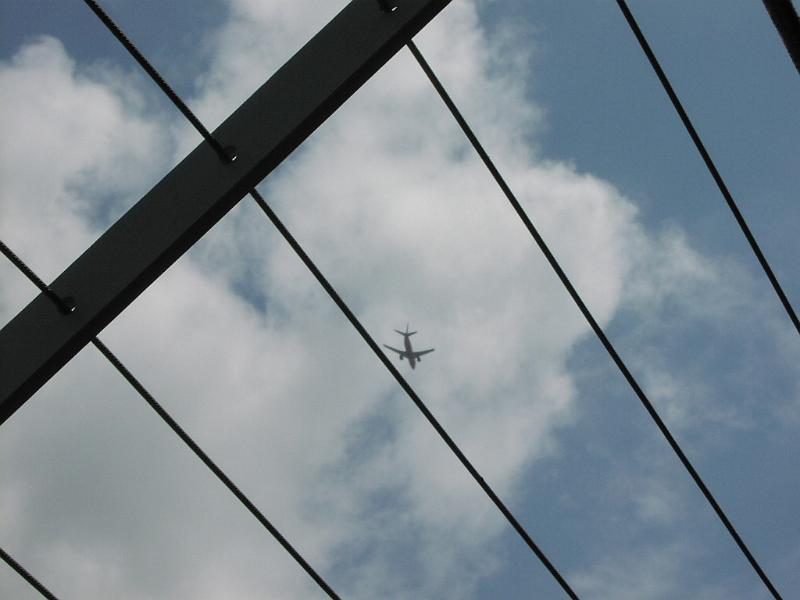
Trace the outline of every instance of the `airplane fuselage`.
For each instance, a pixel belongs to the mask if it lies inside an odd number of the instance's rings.
[[[404,345],[406,353],[406,357],[408,358],[409,364],[413,370],[417,361],[414,354],[410,339],[410,336],[404,336]]]

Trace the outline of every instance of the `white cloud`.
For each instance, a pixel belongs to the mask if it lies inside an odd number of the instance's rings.
[[[105,331],[102,337],[320,571],[351,574],[337,582],[353,597],[468,597],[497,564],[483,555],[506,525],[256,209],[244,202]],[[437,348],[408,379],[501,495],[515,498],[526,470],[554,451],[553,436],[574,419],[575,388],[565,362],[588,328],[406,51],[399,54],[264,185],[266,196],[379,341],[394,342],[391,330],[409,321],[420,332],[414,342]],[[312,588],[307,578],[185,451],[107,365],[87,349],[3,429],[4,491],[14,514],[1,529],[55,583],[78,596],[161,597],[164,591],[195,597],[304,597]],[[163,150],[195,143],[183,127],[163,127],[121,96],[120,87],[85,76],[52,38],[26,45],[0,72],[4,108],[3,193],[2,237],[48,279],[65,266],[101,231],[85,201],[87,192],[124,198],[145,191],[169,159]],[[524,59],[503,58],[508,39],[487,39],[471,2],[454,3],[420,38],[421,47],[476,127],[529,213],[602,323],[608,323],[621,307],[623,289],[634,287],[649,301],[659,301],[676,280],[712,278],[711,269],[677,236],[668,241],[669,266],[631,285],[639,254],[651,261],[657,244],[640,228],[633,205],[607,183],[566,165],[541,161],[525,142],[540,126],[541,113],[523,95]],[[240,1],[213,39],[219,51],[192,104],[212,128],[332,15],[334,7],[310,2],[270,3]],[[5,273],[0,306],[7,320],[30,294],[26,282]],[[579,578],[586,589],[613,589],[620,576],[602,567]],[[661,597],[663,590],[638,581],[630,597]],[[642,499],[642,512],[665,519],[658,501]],[[401,548],[413,549],[407,568],[391,567]],[[69,583],[73,568],[91,583]]]
[[[62,271],[96,234],[88,218],[100,212],[119,216],[121,208],[131,201],[155,175],[158,162],[164,160],[158,124],[127,108],[127,100],[78,69],[59,41],[49,37],[42,37],[21,48],[11,61],[0,66],[0,126],[4,133],[4,142],[0,147],[0,190],[3,240],[36,269],[42,278],[49,280]],[[136,96],[136,90],[130,90],[129,97]]]

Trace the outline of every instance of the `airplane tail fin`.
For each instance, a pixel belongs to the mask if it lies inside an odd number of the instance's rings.
[[[405,331],[395,330],[394,331],[399,334],[405,336],[403,337],[408,337],[417,333],[416,331],[409,332],[409,325],[407,324]]]

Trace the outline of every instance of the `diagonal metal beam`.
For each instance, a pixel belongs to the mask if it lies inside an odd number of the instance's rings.
[[[0,331],[0,425],[219,220],[251,189],[272,171],[286,157],[441,10],[450,0],[400,0],[395,11],[386,11],[378,0],[354,0],[254,93],[212,135],[224,147],[234,147],[237,159],[225,165],[209,143],[202,143],[156,185],[49,286],[60,298],[72,298],[77,308],[69,314],[59,311],[43,293],[37,297]]]

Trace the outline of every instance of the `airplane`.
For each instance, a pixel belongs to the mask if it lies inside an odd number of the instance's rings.
[[[397,330],[393,330],[404,337],[404,344],[405,350],[400,350],[384,344],[385,347],[399,354],[399,357],[402,362],[404,357],[407,358],[412,369],[414,369],[417,361],[421,362],[421,356],[434,351],[434,349],[429,349],[421,351],[414,351],[411,345],[410,336],[416,334],[416,330],[410,333],[408,323],[405,332]]]

